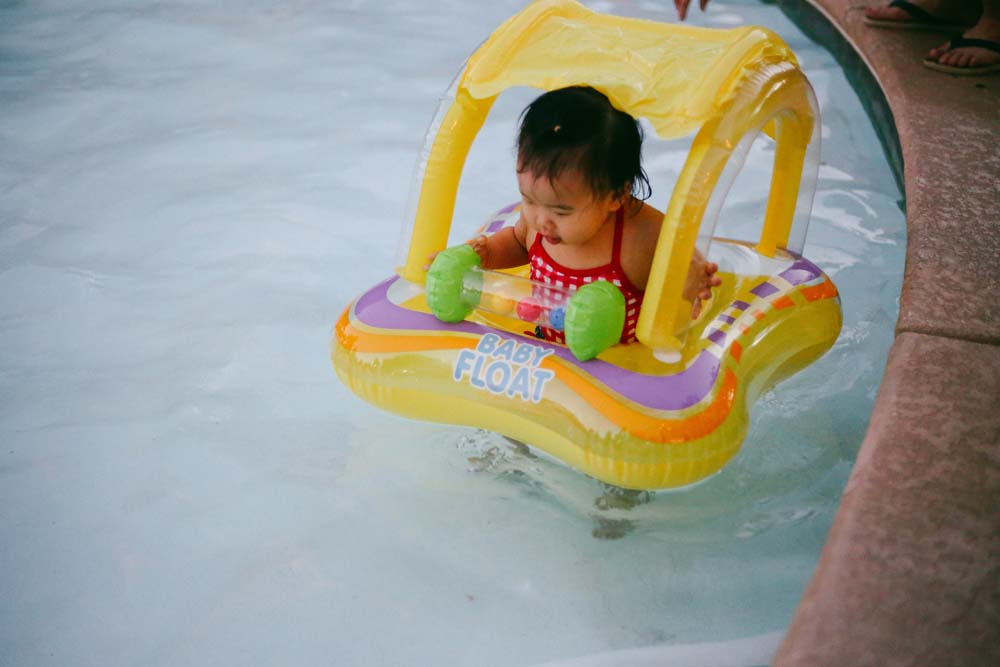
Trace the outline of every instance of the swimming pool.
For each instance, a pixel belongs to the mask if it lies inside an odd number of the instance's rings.
[[[761,23],[779,32],[799,54],[825,113],[823,162],[806,253],[832,276],[842,293],[846,321],[840,340],[822,360],[761,398],[742,453],[717,476],[683,493],[622,494],[487,432],[401,420],[365,405],[337,383],[326,356],[330,326],[348,300],[390,271],[414,161],[440,96],[467,54],[523,2],[154,2],[80,2],[0,4],[0,291],[4,352],[0,361],[0,664],[172,664],[246,661],[285,664],[530,664],[641,649],[677,663],[711,655],[711,664],[758,665],[773,651],[813,568],[870,413],[896,319],[905,238],[898,190],[861,106],[829,54],[810,43],[772,6],[712,1],[704,26]],[[473,230],[489,212],[513,199],[512,122],[530,93],[502,96],[470,155],[456,212],[455,234]],[[763,145],[752,153],[721,217],[736,229],[761,214],[769,155]],[[664,201],[686,150],[685,144],[650,145],[645,162],[654,180],[654,202]],[[592,9],[672,20],[666,2],[586,2]]]

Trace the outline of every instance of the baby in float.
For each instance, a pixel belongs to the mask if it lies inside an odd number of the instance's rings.
[[[642,128],[632,116],[615,108],[604,94],[585,85],[556,89],[540,96],[523,111],[517,139],[517,177],[521,198],[520,216],[516,223],[490,235],[483,234],[467,242],[477,255],[482,269],[493,270],[528,265],[537,296],[554,305],[556,322],[537,326],[534,334],[541,339],[566,344],[566,338],[560,321],[565,299],[581,287],[602,280],[614,285],[625,297],[625,317],[617,340],[622,343],[634,343],[638,316],[664,214],[644,202],[652,192],[641,162]],[[697,318],[704,300],[711,298],[711,288],[719,286],[718,267],[695,250],[682,295],[693,304],[692,317]],[[518,316],[533,322],[539,314],[531,300],[518,304]]]

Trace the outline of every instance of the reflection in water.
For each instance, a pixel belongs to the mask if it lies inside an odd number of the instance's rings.
[[[626,489],[595,480],[553,458],[518,441],[483,430],[472,430],[459,436],[456,443],[468,464],[467,471],[493,480],[525,502],[557,508],[585,526],[596,540],[618,540],[638,531],[649,539],[696,545],[732,542],[752,542],[769,532],[789,530],[800,524],[825,525],[832,515],[843,479],[855,452],[836,447],[834,434],[827,435],[821,420],[809,427],[799,422],[790,406],[769,393],[760,401],[771,410],[770,424],[754,426],[743,450],[723,471],[694,485],[678,489],[654,491]],[[774,428],[782,432],[780,437],[771,432]],[[809,437],[809,445],[802,444]]]
[[[653,493],[645,491],[626,489],[603,483],[604,493],[594,500],[594,506],[601,512],[620,511],[629,511],[640,505],[648,503],[653,499]],[[593,515],[594,527],[592,534],[595,538],[607,540],[620,539],[636,529],[636,523],[632,519],[598,515]]]
[[[529,471],[542,472],[538,464],[542,459],[526,444],[505,436],[494,436],[486,431],[480,430],[471,435],[463,436],[458,446],[462,448],[484,447],[481,452],[468,457],[470,472],[495,474],[529,489],[536,495],[545,487],[540,478],[533,479]],[[593,525],[592,535],[598,539],[607,540],[620,539],[635,529],[636,525],[632,519],[617,515],[649,502],[654,498],[653,492],[621,488],[594,480],[603,491],[593,500],[593,505],[601,514],[591,514]],[[490,444],[496,439],[500,439],[500,444]],[[530,464],[530,468],[522,464]]]

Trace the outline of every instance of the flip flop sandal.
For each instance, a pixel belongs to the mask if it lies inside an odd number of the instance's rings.
[[[925,10],[906,0],[892,0],[887,6],[899,8],[908,14],[913,18],[906,20],[872,19],[865,15],[864,20],[867,25],[883,28],[911,30],[954,31],[963,31],[972,25],[958,23],[936,17]]]
[[[1000,62],[978,66],[955,66],[942,64],[926,57],[923,61],[923,65],[931,69],[952,74],[971,76],[982,75],[1000,71]],[[963,37],[959,36],[951,40],[948,45],[948,51],[965,47],[978,47],[1000,53],[1000,42],[982,39]]]

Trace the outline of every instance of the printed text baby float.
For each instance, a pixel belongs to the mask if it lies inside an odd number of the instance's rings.
[[[453,379],[458,382],[467,381],[474,387],[486,390],[494,394],[515,397],[535,403],[540,402],[545,384],[554,376],[554,371],[538,367],[543,359],[552,354],[553,350],[531,344],[503,338],[491,333],[483,336],[474,350],[466,349],[459,352],[453,371]]]

